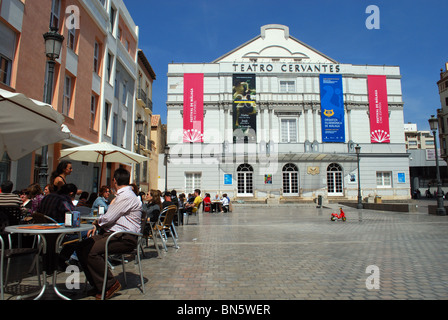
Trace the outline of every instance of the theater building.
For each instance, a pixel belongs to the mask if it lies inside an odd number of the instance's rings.
[[[359,180],[364,200],[379,196],[384,200],[402,200],[410,198],[409,159],[406,150],[400,68],[396,66],[353,65],[336,61],[290,35],[288,26],[280,25],[261,26],[261,34],[210,63],[173,63],[168,66],[167,115],[167,143],[170,148],[167,169],[167,188],[189,193],[198,188],[213,195],[227,193],[233,200],[258,201],[271,203],[311,201],[321,195],[325,201],[357,200]],[[358,176],[358,159],[355,148],[358,144],[360,148]]]

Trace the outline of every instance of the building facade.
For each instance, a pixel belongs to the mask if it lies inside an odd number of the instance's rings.
[[[60,150],[103,141],[134,151],[135,131],[135,106],[138,90],[138,44],[139,30],[128,11],[123,0],[38,0],[34,1],[4,0],[0,2],[0,52],[2,71],[1,88],[22,93],[36,100],[46,101],[46,92],[48,71],[42,35],[49,30],[49,26],[56,27],[64,39],[60,58],[56,60],[51,101],[52,106],[65,116],[65,123],[71,132],[71,138],[50,146],[48,154],[48,175],[54,170],[59,162]],[[1,163],[2,179],[11,179],[18,188],[25,188],[30,184],[38,181],[38,173],[42,160],[42,152],[38,150],[18,161],[11,161],[4,155]],[[99,181],[101,165],[97,164],[73,161],[73,172],[68,181],[76,184],[79,189],[96,192],[100,185],[111,184],[111,173],[121,164],[115,163],[104,166],[103,181]]]
[[[404,122],[400,67],[342,64],[291,36],[288,27],[281,25],[262,26],[260,35],[210,63],[172,64],[168,65],[167,140],[170,150],[168,165],[168,188],[186,192],[199,188],[205,192],[227,194],[235,200],[272,202],[309,201],[321,196],[326,200],[357,199],[359,179],[363,197],[381,196],[386,199],[410,199],[409,161],[404,138]],[[360,145],[360,177],[358,171],[356,145]]]
[[[447,163],[448,159],[448,148],[447,144],[448,138],[448,61],[445,65],[445,70],[441,69],[440,72],[440,79],[437,83],[438,88],[440,97],[440,109],[437,110],[437,115],[439,122],[439,136],[440,144],[441,156]]]
[[[150,190],[151,180],[149,167],[151,163],[149,162],[154,158],[153,153],[153,143],[151,139],[151,121],[153,105],[152,100],[152,91],[153,81],[157,78],[150,64],[142,50],[138,49],[138,74],[136,100],[136,114],[135,118],[143,120],[142,131],[139,136],[137,135],[135,140],[136,150],[137,153],[145,155],[148,159],[142,163],[136,165],[136,179],[142,191],[146,191]]]

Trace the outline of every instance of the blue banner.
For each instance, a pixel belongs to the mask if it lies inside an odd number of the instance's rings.
[[[321,112],[322,128],[322,142],[345,142],[344,106],[342,82],[342,75],[321,74],[320,77]]]

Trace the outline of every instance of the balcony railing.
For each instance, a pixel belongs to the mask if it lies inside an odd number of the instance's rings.
[[[142,89],[139,89],[138,91],[138,95],[137,99],[143,101],[141,102],[145,105],[143,106],[148,109],[152,112],[153,108],[153,104],[151,99],[147,97],[147,96],[146,92]]]

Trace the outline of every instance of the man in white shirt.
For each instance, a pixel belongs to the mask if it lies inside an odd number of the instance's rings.
[[[114,172],[113,185],[117,191],[116,197],[109,206],[106,214],[100,216],[94,223],[95,229],[88,234],[88,238],[81,242],[76,251],[81,265],[89,282],[92,286],[96,294],[96,299],[101,299],[101,293],[104,277],[105,261],[104,256],[107,237],[114,232],[119,231],[129,231],[139,233],[141,228],[141,214],[142,204],[140,200],[133,191],[131,186],[129,186],[130,178],[129,172],[123,168],[119,168]],[[109,242],[109,254],[128,252],[132,251],[136,247],[137,241],[137,237],[125,234],[113,239]],[[121,289],[121,285],[113,276],[110,269],[107,276],[106,291],[105,298],[108,299]],[[95,234],[98,228],[99,234]]]

